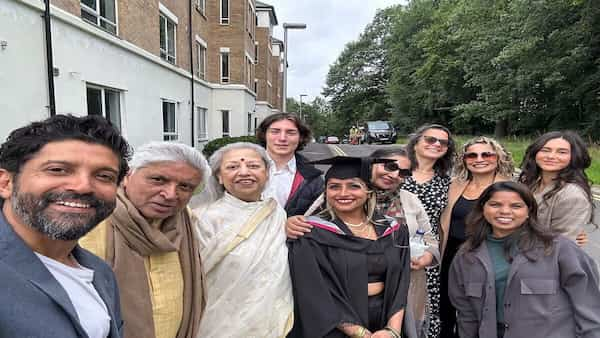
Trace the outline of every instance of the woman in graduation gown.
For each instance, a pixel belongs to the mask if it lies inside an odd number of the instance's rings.
[[[289,241],[289,259],[295,303],[295,321],[293,330],[288,337],[400,337],[410,278],[410,262],[408,230],[406,226],[374,213],[376,202],[374,193],[369,184],[372,162],[383,162],[392,160],[343,157],[335,157],[314,163],[332,165],[325,176],[326,186],[325,196],[327,208],[319,217],[311,216],[306,219],[313,226],[313,230],[297,240]]]

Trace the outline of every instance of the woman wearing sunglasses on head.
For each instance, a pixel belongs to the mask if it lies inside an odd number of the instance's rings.
[[[483,191],[494,182],[510,180],[514,169],[511,155],[496,140],[485,137],[475,137],[465,143],[458,153],[455,163],[454,174],[448,193],[448,204],[444,210],[441,217],[443,259],[441,269],[440,317],[441,321],[441,337],[448,338],[458,337],[455,327],[456,323],[456,309],[451,305],[448,295],[448,273],[451,262],[459,248],[466,241],[465,220],[466,216],[470,213],[477,200]]]
[[[575,241],[581,246],[587,242],[587,236],[584,231],[583,226],[591,223],[593,206],[591,190],[585,170],[591,165],[591,159],[585,144],[579,135],[571,131],[555,131],[540,135],[527,149],[521,167],[520,182],[525,184],[532,190],[538,204],[538,219],[541,225],[549,227],[552,231],[562,234]]]
[[[508,181],[494,183],[484,191],[467,219],[468,238],[457,254],[451,265],[449,277],[449,296],[458,312],[457,321],[458,333],[461,338],[524,338],[600,337],[600,292],[598,286],[600,282],[595,262],[573,242],[552,232],[537,223],[537,205],[534,197],[526,185]]]
[[[428,214],[433,233],[438,239],[440,215],[447,203],[447,195],[450,182],[449,174],[451,170],[455,147],[450,132],[446,127],[435,124],[421,126],[410,138],[406,147],[412,166],[412,176],[406,178],[401,188],[416,194],[419,198]],[[427,285],[429,298],[430,318],[427,337],[434,338],[439,337],[440,330],[439,309],[440,292],[439,267],[427,268]]]
[[[332,165],[325,175],[326,188],[325,192],[326,208],[320,215],[305,218],[313,227],[312,231],[289,243],[289,260],[295,300],[295,321],[293,330],[288,337],[348,337],[400,338],[409,284],[409,240],[407,227],[375,213],[376,201],[375,196],[370,186],[371,164],[387,160],[346,157],[336,157],[314,163]]]

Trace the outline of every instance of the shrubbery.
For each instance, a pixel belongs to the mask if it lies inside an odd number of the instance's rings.
[[[228,144],[239,142],[248,142],[252,143],[259,144],[258,139],[254,136],[241,136],[237,137],[226,137],[213,140],[207,143],[204,147],[202,153],[208,158],[217,150],[222,147]]]

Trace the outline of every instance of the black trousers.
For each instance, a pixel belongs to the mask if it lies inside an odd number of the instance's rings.
[[[448,283],[449,271],[451,263],[460,246],[464,243],[464,240],[453,237],[449,237],[446,246],[441,266],[440,287],[440,309],[441,329],[440,338],[459,338],[456,326],[456,310],[449,300],[448,291]]]

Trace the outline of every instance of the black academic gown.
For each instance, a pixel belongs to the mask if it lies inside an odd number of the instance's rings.
[[[384,328],[392,315],[405,308],[410,278],[410,261],[408,229],[405,225],[392,224],[388,221],[379,222],[375,229],[379,238],[374,241],[353,236],[347,226],[338,220],[328,224],[312,217],[314,227],[312,231],[299,239],[288,241],[290,270],[292,279],[295,308],[294,327],[288,336],[292,338],[346,337],[336,326],[344,323],[357,324],[367,327],[368,321],[368,285],[367,254],[372,253],[383,253],[387,263],[382,318],[379,329]],[[317,222],[325,226],[320,227]]]

